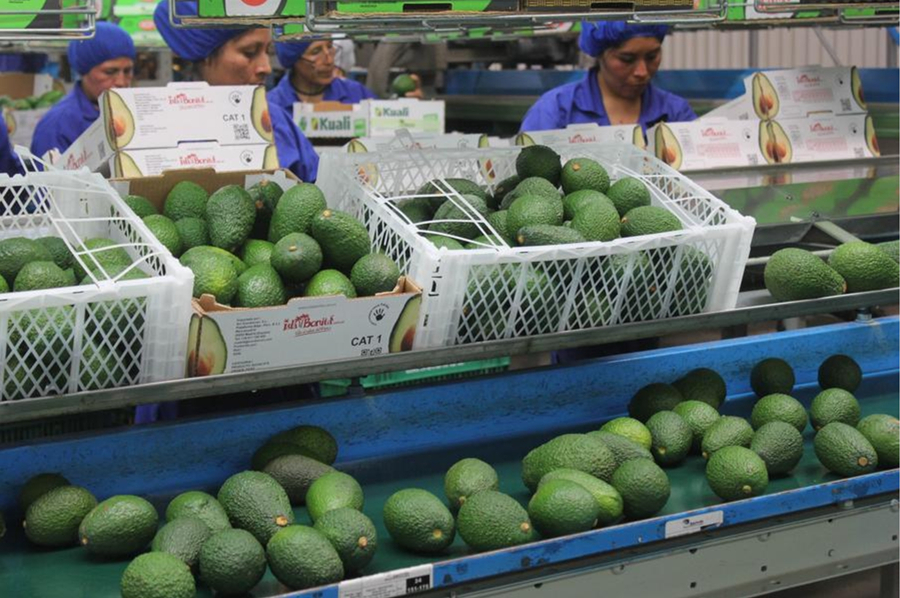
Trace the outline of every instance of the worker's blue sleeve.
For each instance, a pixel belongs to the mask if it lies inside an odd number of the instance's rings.
[[[269,107],[280,166],[289,170],[304,182],[312,183],[316,181],[319,158],[312,145],[293,121],[287,111],[277,105],[270,105]]]
[[[13,175],[22,173],[21,164],[12,148],[7,129],[1,118],[0,120],[0,174]]]
[[[64,153],[80,135],[100,116],[99,108],[84,95],[80,86],[76,84],[72,91],[50,109],[37,124],[32,140],[31,151],[35,156],[40,157],[49,150],[54,148]]]

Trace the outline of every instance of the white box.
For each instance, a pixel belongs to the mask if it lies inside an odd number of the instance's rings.
[[[565,129],[526,132],[518,134],[514,139],[514,145],[530,145],[529,141],[537,144],[548,145],[590,143],[630,143],[642,149],[646,148],[646,143],[642,129],[640,125],[624,125],[600,126],[594,123],[568,125]]]
[[[358,104],[344,104],[329,101],[316,104],[297,102],[293,104],[293,119],[303,133],[310,139],[325,138],[346,138],[363,136],[367,134],[368,128],[368,111],[365,106]]]
[[[863,114],[847,115],[822,114],[800,119],[778,120],[770,122],[772,127],[780,127],[790,141],[791,154],[784,162],[805,162],[830,161],[865,158],[881,156],[871,116]],[[761,129],[768,123],[760,123]]]
[[[446,133],[442,134],[422,133],[411,133],[407,135],[389,135],[360,137],[344,145],[343,149],[347,150],[352,144],[356,147],[355,151],[360,151],[364,148],[368,151],[386,151],[394,149],[441,149],[491,147],[506,147],[510,145],[508,140],[480,134]]]
[[[189,168],[210,168],[220,172],[259,170],[273,170],[279,167],[276,147],[272,145],[222,146],[215,144],[185,144],[175,148],[148,149],[116,152],[99,172],[105,176],[113,178],[130,178],[157,175],[165,171]]]
[[[4,116],[10,140],[13,145],[17,145],[25,147],[30,147],[37,124],[52,107],[27,110],[16,110],[8,109],[4,111]]]
[[[764,162],[761,153],[759,143],[759,128],[757,122],[749,121],[714,119],[706,119],[691,122],[659,123],[647,131],[650,144],[649,151],[666,164],[680,171],[686,171],[739,166],[753,166]]]
[[[368,109],[369,117],[367,136],[374,136],[393,135],[398,129],[405,129],[414,133],[423,133],[440,134],[445,132],[445,103],[441,100],[434,100],[422,101],[415,99],[398,99],[396,100],[364,100],[360,104]]]

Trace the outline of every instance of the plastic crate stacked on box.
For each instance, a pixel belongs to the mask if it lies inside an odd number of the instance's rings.
[[[91,281],[78,286],[0,294],[0,398],[10,400],[116,387],[183,377],[193,281],[193,276],[156,239],[103,178],[83,170],[34,173],[16,177],[0,176],[0,238],[60,236],[84,272],[92,273]],[[125,251],[133,263],[131,268],[139,268],[149,277],[125,280],[128,271],[110,273],[96,259],[102,251]],[[88,250],[82,241],[100,237],[111,239],[116,245]]]
[[[650,189],[653,204],[671,210],[682,223],[683,231],[589,243],[513,248],[502,242],[471,250],[440,250],[424,238],[428,223],[414,224],[397,206],[422,195],[424,184],[437,179],[425,196],[456,203],[482,235],[497,232],[445,180],[461,177],[479,183],[492,192],[497,183],[516,173],[515,161],[521,147],[330,154],[323,159],[318,183],[332,206],[353,213],[366,222],[375,246],[389,255],[423,288],[423,301],[416,337],[416,349],[556,332],[729,309],[735,305],[755,223],[657,159],[629,144],[583,144],[554,147],[564,161],[576,157],[592,158],[606,167],[613,181],[625,176],[639,177]]]

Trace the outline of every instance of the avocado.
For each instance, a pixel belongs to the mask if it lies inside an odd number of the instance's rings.
[[[455,537],[455,524],[453,516],[445,505],[434,495],[424,490],[416,488],[401,489],[391,495],[384,504],[383,513],[384,524],[393,541],[403,548],[416,553],[429,554],[439,554],[451,545]]]
[[[184,247],[183,241],[174,221],[163,215],[151,215],[144,218],[143,222],[158,241],[176,258],[182,254]]]
[[[449,503],[451,510],[456,511],[474,494],[487,490],[499,490],[499,478],[493,467],[480,459],[472,458],[467,458],[459,461],[449,468],[444,477],[444,491]]]
[[[238,257],[249,267],[261,263],[271,265],[271,255],[276,245],[268,241],[257,239],[248,239],[239,251]]]
[[[265,574],[267,567],[266,554],[263,546],[254,535],[244,529],[229,529],[215,533],[203,544],[199,554],[199,578],[217,594],[234,595],[248,592],[259,583]]]
[[[556,437],[529,452],[522,461],[522,479],[526,487],[533,492],[544,475],[558,468],[569,468],[586,472],[605,481],[609,481],[617,465],[615,455],[602,441],[584,434],[566,434]]]
[[[587,435],[597,439],[604,443],[614,455],[616,460],[616,465],[619,466],[626,461],[637,458],[654,460],[652,454],[643,446],[623,436],[600,430],[587,432]]]
[[[71,280],[64,270],[51,261],[33,261],[24,265],[14,279],[13,292],[22,292],[71,286]]]
[[[780,103],[777,92],[765,74],[758,72],[753,75],[751,82],[751,93],[754,109],[758,117],[762,120],[767,120],[773,118],[778,114],[780,107]]]
[[[434,212],[430,202],[427,198],[420,198],[416,198],[400,201],[393,204],[400,213],[413,224],[416,224],[431,220]]]
[[[186,250],[196,247],[209,245],[209,239],[208,226],[203,219],[192,217],[188,217],[175,221],[175,227],[182,241],[183,249]]]
[[[14,237],[0,240],[0,274],[11,287],[19,272],[27,263],[35,261],[53,261],[53,255],[44,245],[35,240],[22,237]]]
[[[737,500],[763,494],[768,485],[769,480],[765,462],[754,452],[748,448],[740,446],[727,446],[715,452],[710,458],[706,466],[706,477],[710,487],[716,495],[726,501]]]
[[[874,121],[871,115],[866,115],[864,133],[867,146],[873,156],[878,157],[881,155],[880,148],[877,138],[876,131],[874,125]]]
[[[249,531],[264,546],[278,530],[293,523],[294,517],[289,500],[283,488],[270,475],[257,471],[244,471],[229,477],[218,491],[217,499],[228,515],[231,524],[235,527]]]
[[[122,598],[193,598],[196,594],[196,588],[194,579],[188,566],[177,557],[164,552],[151,552],[137,557],[127,566],[121,578],[120,589]]]
[[[702,439],[707,430],[718,420],[719,414],[717,410],[707,403],[695,400],[686,400],[674,406],[673,411],[685,421],[691,430],[692,434],[692,444],[691,449],[693,453],[701,453]]]
[[[507,231],[515,237],[518,237],[518,232],[522,227],[530,225],[552,225],[557,226],[562,224],[563,212],[562,200],[558,198],[550,198],[533,195],[527,195],[518,197],[509,207],[507,217]]]
[[[586,206],[600,202],[604,202],[611,205],[612,203],[607,196],[599,192],[592,190],[580,190],[567,195],[563,197],[564,221],[571,221],[578,212]]]
[[[287,294],[283,283],[276,270],[271,265],[263,264],[258,264],[247,269],[238,279],[238,287],[235,299],[235,306],[247,308],[258,308],[285,304],[287,300]]]
[[[319,476],[309,487],[306,496],[307,509],[312,520],[314,522],[326,512],[334,509],[346,507],[362,510],[364,503],[364,496],[362,488],[354,478],[344,472],[334,471]]]
[[[336,551],[342,563],[345,572],[358,572],[368,565],[374,557],[377,549],[377,532],[374,524],[366,515],[352,508],[340,508],[326,512],[314,523],[314,529],[326,537]]]
[[[788,395],[792,392],[795,381],[795,375],[792,367],[783,359],[771,357],[763,359],[755,364],[751,371],[750,378],[751,387],[759,398],[773,394],[784,394]]]
[[[101,102],[104,117],[107,124],[107,137],[110,144],[114,149],[124,149],[133,138],[135,131],[134,117],[122,98],[119,94],[110,89],[105,92],[105,100]]]
[[[513,189],[505,194],[502,199],[499,206],[500,210],[508,210],[514,201],[520,197],[527,196],[538,196],[553,200],[559,199],[560,195],[557,187],[545,179],[540,177],[530,177],[521,180]]]
[[[701,442],[701,453],[704,458],[708,459],[719,450],[727,446],[738,446],[749,447],[754,433],[752,426],[742,417],[724,415],[710,425],[705,433]]]
[[[132,495],[117,495],[103,501],[85,516],[79,527],[79,542],[89,553],[105,557],[124,557],[144,550],[154,537],[157,531],[158,517],[156,509],[145,499]]]
[[[756,431],[764,425],[773,421],[782,421],[793,426],[801,433],[805,430],[808,422],[808,417],[805,409],[801,403],[787,394],[773,393],[760,398],[753,407],[751,415],[751,425]]]
[[[655,234],[674,231],[682,230],[681,222],[673,213],[664,208],[656,206],[639,206],[628,211],[621,221],[621,237],[630,237]]]
[[[481,186],[467,179],[457,178],[448,178],[444,179],[435,179],[426,183],[415,192],[415,195],[427,200],[433,214],[446,200],[448,192],[448,188],[463,196],[474,195],[486,203],[487,199],[487,194]]]
[[[373,253],[364,256],[358,260],[351,269],[350,278],[359,296],[373,296],[379,293],[390,292],[396,287],[400,274],[399,267],[391,258],[382,253]]]
[[[313,425],[300,425],[278,433],[270,439],[274,442],[285,442],[299,446],[303,453],[327,465],[332,465],[336,460],[338,453],[338,445],[336,439],[324,428]]]
[[[491,249],[493,250],[510,245],[515,245],[511,242],[508,242],[504,239],[495,235],[482,235],[470,241],[464,245],[464,249],[469,250]]]
[[[284,192],[282,188],[276,183],[267,179],[265,179],[260,182],[256,183],[249,188],[247,190],[256,207],[257,213],[252,234],[254,238],[267,239],[272,216],[279,201]],[[277,157],[276,164],[275,168],[277,168]]]
[[[26,510],[23,524],[26,536],[31,542],[39,546],[50,547],[63,547],[75,545],[78,541],[78,529],[83,519],[97,504],[96,498],[86,489],[76,486],[59,486],[37,497]]]
[[[794,301],[842,294],[848,290],[848,284],[840,274],[817,256],[805,250],[794,248],[786,248],[775,252],[769,259],[764,271],[765,286],[777,301]]]
[[[860,108],[865,111],[867,107],[862,87],[861,77],[858,68],[855,66],[851,66],[851,89],[854,99]]]
[[[206,219],[208,223],[210,240],[212,245],[232,252],[236,251],[248,238],[253,228],[256,216],[256,207],[248,192],[238,185],[228,185],[219,189],[211,195],[206,205]]]
[[[629,212],[635,208],[645,207],[650,205],[650,191],[644,182],[634,177],[626,176],[616,181],[609,189],[607,196],[614,206],[620,217],[623,217]]]
[[[119,266],[127,266],[133,262],[124,247],[117,247],[118,243],[110,239],[104,238],[91,238],[84,241],[80,247],[74,247],[80,254],[72,266],[77,280],[82,280],[87,274],[86,269],[97,274],[100,278],[104,278],[99,268],[101,266],[107,273]]]
[[[349,278],[339,271],[332,269],[325,269],[318,272],[307,282],[304,291],[304,296],[308,297],[321,296],[343,295],[348,298],[352,299],[357,297],[356,290]]]
[[[251,459],[251,466],[253,470],[259,471],[264,469],[267,464],[276,458],[287,455],[302,455],[310,457],[309,451],[299,445],[283,440],[270,439],[258,449],[254,453]]]
[[[667,502],[671,492],[670,484],[666,473],[653,461],[645,459],[634,459],[625,462],[617,468],[612,477],[611,484],[621,495],[623,502],[623,512],[630,519],[639,519],[653,516],[663,508]]]
[[[514,174],[504,179],[495,185],[492,192],[487,198],[486,202],[489,208],[497,210],[501,209],[501,203],[504,197],[510,192],[515,189],[517,185],[522,181],[519,176]]]
[[[552,149],[543,145],[529,145],[522,148],[516,159],[516,174],[522,179],[533,177],[539,177],[547,180],[557,188],[560,184],[562,169],[560,156]]]
[[[158,209],[149,200],[144,197],[136,195],[128,195],[123,198],[123,200],[126,204],[139,218],[159,213]]]
[[[613,307],[614,303],[609,294],[602,289],[596,289],[584,286],[576,297],[574,306],[570,312],[568,325],[570,330],[603,326],[610,324],[613,314]]]
[[[255,129],[262,139],[269,142],[274,142],[274,137],[273,128],[266,96],[266,90],[264,86],[258,86],[254,91],[251,106],[251,119]]]
[[[558,478],[546,481],[537,488],[528,505],[528,514],[535,527],[544,538],[548,538],[578,533],[590,530],[598,523],[599,506],[593,495],[581,485],[566,479]]]
[[[754,433],[750,447],[765,462],[767,471],[770,477],[789,473],[799,462],[803,454],[803,438],[800,432],[793,426],[788,423],[780,421],[772,421],[762,426]]]
[[[846,281],[847,287],[846,292],[851,293],[862,292],[900,286],[900,265],[889,257],[875,245],[860,241],[855,241],[842,244],[834,250],[828,259],[828,265],[838,273]]]
[[[682,250],[681,259],[677,266],[678,270],[674,285],[674,290],[669,308],[669,316],[675,317],[699,313],[706,309],[714,270],[713,263],[707,254],[691,246],[684,246]],[[670,267],[675,268],[674,264]]]
[[[592,495],[598,507],[596,525],[601,527],[615,522],[623,515],[623,503],[621,495],[612,485],[587,473],[577,470],[562,468],[550,472],[543,476],[538,485],[538,493],[541,487],[554,480],[564,480],[578,484]],[[618,436],[620,440],[628,441]]]
[[[438,235],[426,235],[424,238],[433,244],[436,248],[440,249],[443,248],[449,250],[463,250],[465,247],[456,240],[451,238]]]
[[[537,537],[528,513],[514,498],[494,490],[484,490],[473,496],[461,506],[457,520],[459,535],[470,548],[478,552],[498,550],[535,541]]]
[[[878,457],[875,449],[862,433],[855,428],[842,422],[833,422],[824,426],[816,435],[814,441],[814,450],[819,461],[830,471],[839,475],[847,477],[868,473],[875,470],[878,465]]]
[[[285,490],[292,505],[305,505],[307,491],[314,481],[323,475],[335,471],[332,467],[302,454],[286,454],[271,459],[261,470],[272,476]]]
[[[631,417],[643,423],[656,413],[665,410],[670,411],[683,400],[683,396],[674,386],[663,383],[651,383],[638,390],[629,402],[628,411]]]
[[[900,455],[900,421],[895,417],[885,414],[873,414],[862,419],[856,427],[875,449],[878,456],[879,465],[883,468],[896,468],[898,464],[898,455]]]
[[[191,181],[180,181],[170,190],[163,205],[163,215],[172,220],[177,221],[183,218],[206,218],[206,206],[209,201],[209,195],[203,187]]]
[[[827,358],[820,366],[818,370],[818,378],[819,386],[823,389],[836,388],[840,388],[851,393],[855,392],[861,383],[863,374],[859,364],[852,358],[846,355],[840,354],[836,354]]]
[[[759,142],[760,150],[768,164],[789,163],[792,161],[792,146],[789,138],[786,132],[780,124],[774,121],[766,121],[760,123],[759,130]]]
[[[602,432],[606,432],[624,437],[641,446],[649,451],[652,445],[652,436],[650,432],[642,422],[637,419],[630,417],[619,417],[605,423],[600,429]]]
[[[182,264],[189,268],[194,261],[208,255],[213,255],[227,258],[232,265],[238,277],[247,269],[247,265],[245,264],[234,254],[221,248],[207,245],[192,248],[184,253],[179,260]]]
[[[197,566],[201,548],[212,533],[205,523],[199,519],[191,517],[182,517],[165,524],[156,534],[151,543],[151,551],[168,553],[177,557],[193,569]]]
[[[301,183],[285,190],[273,210],[268,232],[268,240],[273,243],[277,243],[280,239],[288,234],[296,232],[309,234],[313,219],[327,208],[326,200],[320,189],[313,184]]]
[[[513,240],[508,227],[508,210],[498,210],[487,215],[486,221],[493,227],[497,234],[501,238],[509,245],[514,245]]]
[[[726,383],[720,374],[710,368],[695,368],[671,384],[683,395],[685,401],[693,400],[706,403],[717,409],[723,404],[727,394]]]
[[[517,235],[516,242],[519,246],[557,245],[587,242],[584,237],[577,229],[559,226],[540,224],[538,225],[527,225],[520,228]]]
[[[60,268],[64,270],[71,268],[74,262],[74,259],[66,243],[62,238],[55,236],[47,236],[36,239],[37,242],[45,247],[50,253],[52,257],[52,261]]]
[[[82,355],[79,382],[79,391],[100,390],[120,386],[128,382],[128,369],[125,362],[121,356],[109,350],[106,346],[93,342],[89,342],[82,347]]]
[[[578,232],[588,241],[608,241],[618,238],[621,233],[621,228],[618,213],[610,201],[592,201],[580,206],[571,221],[571,228]]]
[[[41,473],[33,476],[26,481],[19,493],[18,498],[18,503],[23,513],[26,512],[29,506],[38,498],[49,491],[62,486],[67,486],[71,484],[65,477],[58,473]]]
[[[812,401],[809,412],[814,430],[819,430],[828,424],[836,421],[855,427],[859,422],[861,412],[859,402],[850,392],[840,388],[830,388],[820,392]]]
[[[481,197],[473,195],[463,195],[461,199],[449,198],[438,207],[433,216],[432,221],[428,226],[429,232],[440,235],[447,235],[452,238],[471,239],[481,235],[483,225],[479,226],[483,218],[487,216],[488,210],[486,203]]]
[[[203,318],[193,313],[189,327],[186,376],[195,377],[223,374],[227,368],[228,356],[228,347],[218,325],[212,318],[204,317]]]
[[[646,426],[651,433],[652,441],[651,451],[657,463],[663,466],[676,465],[684,460],[691,448],[693,439],[692,428],[675,411],[663,410],[652,415],[646,422]]]
[[[390,87],[392,93],[401,98],[406,96],[406,94],[415,90],[417,86],[415,81],[408,73],[401,73],[392,80]]]
[[[218,501],[212,496],[206,493],[198,491],[188,491],[178,495],[169,502],[165,514],[166,521],[171,522],[180,518],[196,518],[205,524],[212,533],[231,528],[227,514]]]
[[[278,532],[266,546],[266,558],[275,577],[283,584],[289,588],[297,590],[334,583],[344,578],[344,569],[340,556],[326,536],[312,527],[297,525],[292,525]]]
[[[677,170],[681,167],[683,159],[683,151],[680,144],[671,129],[663,123],[658,123],[654,136],[655,156],[666,164]]]
[[[189,268],[194,275],[193,296],[198,298],[205,294],[213,295],[218,303],[227,305],[231,302],[238,290],[238,275],[231,260],[223,256],[207,253],[186,261],[182,258],[182,264]],[[185,255],[200,247],[188,251]]]
[[[421,304],[421,295],[419,294],[410,298],[406,303],[392,330],[389,342],[389,352],[393,353],[412,350],[414,345]]]
[[[610,180],[606,169],[594,160],[587,158],[574,158],[567,161],[563,167],[561,175],[561,184],[563,191],[567,195],[577,191],[587,189],[597,191],[601,193],[606,193],[610,186]]]
[[[366,227],[362,223],[349,213],[326,209],[313,218],[310,228],[310,235],[320,244],[326,263],[330,266],[348,275],[356,262],[371,251],[371,244]]]

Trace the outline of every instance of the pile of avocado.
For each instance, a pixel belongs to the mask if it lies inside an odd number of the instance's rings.
[[[60,90],[51,90],[39,96],[30,96],[18,99],[13,99],[8,96],[0,96],[0,109],[7,108],[19,111],[46,108],[51,107],[64,97],[65,93]]]
[[[328,208],[323,193],[314,184],[300,183],[284,191],[275,181],[263,180],[246,190],[238,185],[223,186],[210,195],[202,186],[189,181],[178,182],[167,194],[161,215],[148,199],[131,194],[123,199],[165,247],[195,274],[193,296],[212,295],[219,304],[250,308],[284,305],[290,298],[342,294],[350,298],[392,291],[401,275],[397,264],[384,254],[373,252],[366,227],[350,214]]]
[[[792,301],[818,298],[849,293],[863,292],[900,286],[900,241],[892,241],[876,244],[859,241],[852,241],[840,245],[832,252],[826,262],[811,252],[798,248],[787,248],[777,251],[769,258],[764,271],[765,286],[777,301]]]

